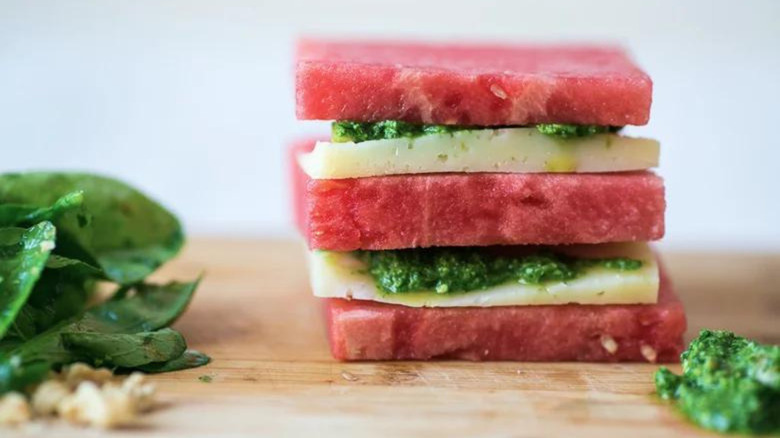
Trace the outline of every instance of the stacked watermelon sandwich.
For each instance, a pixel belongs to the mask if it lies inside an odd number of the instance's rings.
[[[296,69],[297,116],[301,119],[333,121],[330,140],[300,142],[291,148],[297,223],[308,244],[310,277],[314,295],[324,299],[332,355],[341,360],[424,360],[433,358],[534,361],[676,361],[681,351],[686,316],[648,242],[664,236],[664,182],[649,170],[658,164],[659,148],[657,141],[621,135],[621,127],[648,123],[653,82],[621,50],[612,47],[572,46],[433,45],[383,42],[361,43],[310,40],[299,42]]]

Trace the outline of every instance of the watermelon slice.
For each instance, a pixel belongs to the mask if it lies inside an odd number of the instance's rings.
[[[463,174],[398,175],[336,180],[311,180],[293,160],[296,222],[312,249],[347,251],[362,249],[373,250],[436,246],[471,246],[529,244],[559,244],[646,241],[660,239],[664,233],[664,187],[662,179],[649,171],[605,174]],[[293,151],[311,148],[311,141],[296,145]]]
[[[328,299],[325,304],[332,355],[338,360],[416,360],[439,359],[539,361],[572,361],[611,362],[624,361],[677,362],[682,351],[686,320],[682,304],[674,294],[669,281],[662,273],[658,304],[648,305],[584,305],[485,307],[454,307],[418,308],[356,300]]]
[[[298,43],[296,74],[297,117],[303,119],[373,121],[400,120],[415,123],[477,125],[523,125],[537,123],[564,123],[610,125],[642,125],[648,123],[653,82],[622,50],[612,47],[588,46],[429,45],[413,43],[373,42],[365,43],[305,40]]]

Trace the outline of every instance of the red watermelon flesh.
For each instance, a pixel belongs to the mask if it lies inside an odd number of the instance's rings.
[[[664,187],[662,179],[650,172],[637,172],[602,174],[510,174],[470,173],[399,175],[333,180],[312,180],[294,162],[296,221],[312,249],[347,251],[361,249],[374,250],[436,246],[464,246],[595,243],[658,240],[664,235]],[[310,148],[310,143],[300,143],[298,149]]]
[[[683,306],[673,292],[669,281],[662,273],[658,304],[649,305],[581,305],[438,308],[415,308],[368,301],[327,299],[325,305],[332,354],[338,360],[416,360],[439,359],[537,361],[572,361],[605,362],[630,361],[677,362],[682,351],[686,321]]]
[[[596,46],[431,45],[415,43],[373,42],[344,42],[304,40],[299,43],[297,52],[296,83],[297,117],[302,119],[371,121],[400,120],[416,123],[478,125],[523,125],[537,123],[563,123],[613,125],[642,125],[648,123],[653,82],[620,48]]]

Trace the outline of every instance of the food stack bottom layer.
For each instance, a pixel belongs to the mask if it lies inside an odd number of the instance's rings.
[[[605,174],[540,174],[470,173],[398,175],[350,179],[320,180],[310,179],[292,159],[293,184],[296,221],[311,249],[346,251],[361,249],[372,250],[435,246],[474,246],[528,244],[561,244],[642,241],[657,240],[663,236],[665,203],[663,179],[648,171]],[[313,140],[292,145],[291,156],[313,148]]]
[[[677,362],[682,351],[686,320],[683,307],[662,271],[658,303],[649,305],[560,305],[536,306],[416,308],[368,301],[337,299],[327,299],[325,305],[331,350],[334,357],[341,360],[413,360],[442,359],[535,361],[575,361],[608,362],[626,361]]]

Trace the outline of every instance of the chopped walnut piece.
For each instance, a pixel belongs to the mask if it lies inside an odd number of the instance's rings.
[[[56,414],[66,421],[77,424],[104,428],[105,429],[127,425],[133,422],[139,413],[151,410],[154,406],[155,385],[147,381],[143,373],[135,372],[124,378],[116,377],[107,368],[95,369],[86,364],[77,363],[63,369],[61,373],[51,373],[49,379],[38,385],[32,393],[30,404],[22,394],[12,393],[0,398],[0,424],[18,424],[30,421],[34,415],[41,416]]]
[[[61,401],[71,394],[70,388],[63,382],[59,380],[46,380],[36,388],[32,396],[32,408],[36,415],[51,415],[55,413]]]
[[[71,388],[75,388],[79,386],[82,381],[89,381],[98,384],[103,384],[110,381],[113,377],[113,373],[109,370],[105,368],[95,368],[83,363],[75,363],[63,369],[62,375],[63,374],[66,382]]]
[[[156,387],[151,383],[146,382],[146,379],[144,374],[135,371],[122,382],[122,390],[126,391],[132,398],[139,412],[145,412],[151,410],[154,406],[154,396],[156,392]]]
[[[61,418],[71,423],[101,427],[106,429],[129,424],[135,419],[136,411],[132,398],[128,392],[124,391],[118,386],[112,383],[106,383],[102,388],[91,381],[83,381],[77,388],[75,393],[65,398],[58,407],[58,412]]]
[[[21,394],[14,392],[12,392],[0,397],[0,425],[18,425],[30,421],[32,414],[30,407],[25,397]]]

